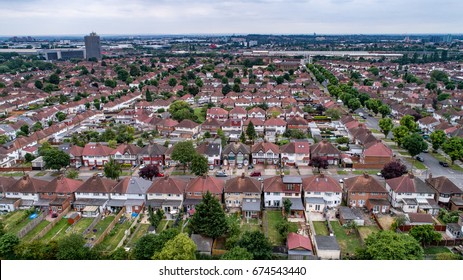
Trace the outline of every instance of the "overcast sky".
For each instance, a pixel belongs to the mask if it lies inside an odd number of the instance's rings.
[[[379,34],[383,33],[396,34],[427,33],[463,33],[463,0],[282,0],[103,0],[0,0],[0,35],[81,35],[94,31],[101,35],[110,34],[226,34],[234,33],[289,34],[311,34],[315,32],[319,34]]]

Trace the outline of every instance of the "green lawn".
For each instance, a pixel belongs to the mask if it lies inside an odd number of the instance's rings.
[[[241,225],[241,228],[243,232],[248,231],[254,231],[256,230],[261,231],[261,227],[260,227],[257,219],[249,219],[249,223],[245,220],[247,219],[243,219],[243,221]]]
[[[283,217],[281,211],[267,211],[268,227],[268,236],[273,245],[283,245],[283,240],[276,228],[277,224],[283,220]],[[289,232],[296,232],[299,226],[295,223],[290,223],[290,227]]]
[[[382,132],[378,130],[371,128],[370,130],[372,133],[381,134]]]
[[[337,170],[337,174],[340,175],[346,175],[349,173],[346,171],[339,170],[338,172]]]
[[[11,212],[5,215],[1,216],[4,227],[5,232],[7,232],[18,223],[19,223],[23,220],[25,213],[25,211],[23,210],[16,210],[18,211]]]
[[[414,168],[422,170],[426,170],[427,168],[423,163],[418,161],[419,160],[415,160],[411,158],[406,158],[406,159],[409,163],[413,163],[413,168]]]
[[[10,227],[8,230],[9,233],[12,233],[16,235],[19,231],[29,223],[32,221],[29,217],[25,217],[27,218],[20,220],[22,221]]]
[[[158,233],[164,230],[166,226],[166,224],[170,226],[174,223],[173,222],[172,220],[167,220],[163,219],[158,225],[158,227],[156,229],[156,233]]]
[[[366,226],[358,227],[358,231],[361,239],[364,241],[370,234],[378,232],[380,230],[378,226],[374,225],[372,226]]]
[[[27,242],[30,241],[47,226],[51,223],[45,219],[41,221],[37,226],[24,236],[22,240]]]
[[[36,177],[40,177],[44,176],[49,172],[45,171],[41,171],[39,172],[34,176]]]
[[[2,172],[1,174],[0,172],[0,176],[7,177],[20,177],[24,175],[23,172]]]
[[[122,223],[123,224],[117,223],[107,236],[105,238],[101,244],[101,249],[105,251],[111,251],[115,249],[124,236],[125,232],[130,226],[132,222],[131,220],[126,220]]]
[[[130,243],[126,246],[131,247],[145,234],[146,234],[150,225],[148,224],[141,224],[138,229],[134,234],[130,242]]]
[[[374,175],[378,173],[379,172],[381,171],[379,170],[356,170],[351,172],[354,174],[359,175],[361,175],[365,173],[365,172],[371,175]]]
[[[398,153],[401,155],[406,156],[410,156],[410,154],[408,152],[404,151],[399,151]]]
[[[353,232],[349,234],[347,233],[350,231],[342,227],[338,221],[332,221],[331,224],[332,227],[337,240],[341,248],[342,256],[347,256],[347,255],[351,256],[355,254],[355,250],[362,247],[361,246],[360,240],[357,235]]]
[[[67,221],[67,219],[63,218],[46,234],[40,239],[46,243],[52,240],[56,240],[60,238],[65,235],[65,232],[69,225]]]
[[[202,108],[200,106],[199,108],[195,108],[194,110],[194,114],[198,117],[198,121],[199,123],[203,123],[205,120],[204,116],[201,113]]]
[[[91,224],[93,222],[94,218],[81,218],[80,220],[75,223],[72,227],[72,230],[69,231],[68,234],[74,233],[78,234],[82,234]]]
[[[92,238],[95,240],[97,240],[106,229],[109,225],[114,219],[116,217],[113,215],[109,215],[111,216],[106,216],[105,218],[100,220],[95,226],[90,233],[87,233],[86,238]]]
[[[425,247],[424,250],[425,255],[433,255],[441,253],[448,253],[452,252],[446,247],[435,246],[437,247],[432,246],[434,247]]]
[[[315,221],[313,222],[315,233],[318,235],[328,236],[329,234],[328,228],[327,227],[324,221]]]

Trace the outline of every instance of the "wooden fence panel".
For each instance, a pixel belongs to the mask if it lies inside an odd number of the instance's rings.
[[[70,211],[71,207],[72,206],[68,206],[63,212],[59,214],[57,218],[56,218],[39,233],[31,241],[42,238],[46,233],[50,230]]]
[[[98,244],[104,240],[104,239],[114,227],[116,223],[120,221],[121,216],[125,213],[126,209],[124,206],[116,216],[115,218],[111,223],[105,230],[100,237],[91,244],[92,247]]]
[[[22,238],[39,224],[46,216],[45,212],[44,214],[43,212],[42,214],[31,221],[17,233],[17,237],[21,239]]]

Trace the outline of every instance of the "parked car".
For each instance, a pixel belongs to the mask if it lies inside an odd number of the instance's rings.
[[[261,172],[255,171],[254,171],[249,175],[252,177],[260,177],[261,176]]]
[[[264,178],[260,177],[259,176],[258,181],[263,181],[263,179]]]
[[[102,177],[104,176],[103,173],[99,172],[98,174],[97,172],[97,176]]]
[[[241,163],[237,165],[238,170],[239,169],[242,169],[243,167],[243,165]]]
[[[383,176],[381,172],[378,172],[376,175],[380,177],[382,177]]]
[[[227,177],[227,173],[226,175],[225,173],[221,171],[217,171],[215,175],[217,177]]]
[[[255,167],[251,164],[248,165],[248,170],[252,169]]]
[[[439,164],[444,167],[449,167],[449,164],[447,162],[439,161]]]
[[[416,156],[416,160],[421,161],[419,162],[424,162],[424,161],[423,157],[419,156]]]
[[[159,173],[155,176],[158,177],[164,177],[164,173]]]
[[[209,165],[209,170],[213,170],[214,169],[214,165]]]

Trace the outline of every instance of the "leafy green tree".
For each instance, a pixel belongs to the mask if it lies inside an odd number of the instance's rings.
[[[253,260],[253,254],[249,252],[244,248],[238,247],[233,247],[233,248],[225,253],[221,258],[223,260]]]
[[[30,162],[35,159],[35,156],[29,153],[26,153],[24,157],[26,161],[26,162]]]
[[[241,143],[245,143],[246,141],[246,137],[244,132],[241,132],[240,137],[240,141]]]
[[[283,199],[283,208],[285,212],[285,217],[286,219],[289,215],[291,211],[292,202],[288,199]]]
[[[447,140],[445,132],[441,130],[435,130],[430,134],[430,138],[432,145],[434,151],[437,151],[445,142]]]
[[[30,132],[29,127],[27,124],[25,124],[21,126],[20,129],[21,132],[25,134],[24,135],[28,136]]]
[[[253,260],[270,260],[272,257],[272,247],[271,243],[267,237],[260,231],[248,231],[244,232],[239,241],[237,245],[245,249],[253,255]]]
[[[129,72],[124,69],[121,69],[117,71],[117,79],[124,82],[129,78]]]
[[[333,120],[339,120],[341,117],[341,113],[338,109],[332,108],[325,110],[325,116],[329,117]]]
[[[153,100],[151,93],[147,88],[145,95],[146,93],[146,101],[148,102],[152,102]]]
[[[402,144],[404,137],[408,136],[410,132],[408,128],[405,126],[403,124],[392,129],[393,137],[394,135],[394,140],[398,145],[400,148]]]
[[[112,148],[113,149],[117,148],[117,141],[112,139],[108,141],[108,147]]]
[[[152,259],[157,260],[195,260],[196,258],[195,253],[197,248],[194,242],[190,239],[186,233],[180,233],[175,237],[167,242],[163,248],[159,253],[154,253]]]
[[[62,112],[58,112],[57,114],[56,112],[56,117],[58,120],[60,122],[66,119],[67,116],[66,113]]]
[[[250,120],[248,127],[247,125],[246,133],[247,137],[252,140],[256,139],[257,138],[257,134],[255,130],[254,124]]]
[[[169,86],[174,87],[177,85],[177,80],[174,78],[170,78],[168,82]]]
[[[228,232],[228,225],[225,213],[219,201],[208,191],[207,193],[203,195],[202,201],[195,207],[195,212],[190,222],[190,227],[194,233],[200,234],[205,236],[214,238],[214,239],[223,235]]]
[[[412,237],[408,235],[396,233],[391,231],[379,231],[379,232],[371,234],[365,239],[365,248],[358,250],[357,255],[360,259],[375,260],[422,260],[424,256],[424,252],[418,241],[417,241]]]
[[[60,171],[59,170],[66,167],[70,164],[70,156],[66,152],[59,150],[55,148],[53,148],[49,150],[43,155],[43,159],[45,164],[45,168],[56,170]]]
[[[19,238],[14,234],[12,233],[4,233],[0,238],[0,258],[5,259],[15,259],[16,257],[15,250],[18,245],[20,242]]]
[[[58,75],[54,73],[55,74],[50,75],[49,80],[50,83],[53,84],[58,85],[60,81],[60,79]]]
[[[389,118],[384,118],[380,119],[378,124],[381,130],[387,139],[387,136],[389,133],[393,128],[393,123],[391,119]]]
[[[40,80],[36,80],[34,84],[37,89],[42,89],[43,88],[43,84]]]
[[[336,138],[336,140],[335,140],[337,144],[348,144],[350,140],[349,139],[348,137],[338,137],[340,138]]]
[[[208,160],[203,156],[197,153],[195,153],[192,158],[191,163],[191,171],[197,176],[201,176],[208,173]]]
[[[61,260],[87,260],[93,258],[89,247],[85,246],[86,242],[82,235],[78,234],[72,234],[64,238],[60,239],[58,242],[58,250],[56,254],[56,259]]]
[[[32,131],[34,132],[39,131],[43,129],[43,126],[41,122],[36,122],[32,127]]]
[[[376,99],[369,99],[369,100],[365,102],[365,105],[369,110],[373,111],[374,114],[378,114],[379,110],[379,108],[382,104],[380,100]]]
[[[454,161],[463,158],[463,138],[457,137],[450,137],[442,146],[443,151],[452,159],[452,165]]]
[[[132,64],[130,67],[130,74],[132,77],[136,77],[140,75],[140,68],[139,68],[135,65]]]
[[[149,164],[139,170],[139,176],[145,179],[151,180],[159,174],[159,169],[157,166],[152,164]]]
[[[221,139],[221,143],[223,147],[228,143],[226,142],[228,142],[226,137],[222,129],[220,127],[217,131],[217,136]]]
[[[403,140],[402,147],[406,149],[412,157],[414,157],[424,151],[427,150],[428,146],[421,135],[417,133],[413,133],[404,137]]]
[[[1,136],[0,134],[0,145],[2,145],[8,142],[10,139],[6,134],[2,134]]]
[[[417,225],[419,226],[415,226],[409,231],[409,235],[416,239],[419,243],[420,242],[423,246],[428,245],[432,242],[436,242],[441,240],[442,239],[442,235],[435,230],[433,225]]]
[[[226,95],[227,94],[232,91],[232,89],[229,84],[227,84],[223,86],[222,89],[222,94]]]
[[[66,178],[73,179],[77,179],[79,175],[79,172],[76,170],[70,169],[72,170],[69,170],[66,174]]]
[[[132,258],[139,260],[147,260],[151,259],[154,254],[161,251],[167,242],[177,236],[179,232],[176,228],[173,228],[162,231],[161,233],[155,235],[153,234],[147,234],[143,236],[138,240],[136,242],[133,249],[131,251]]]
[[[196,152],[193,146],[193,142],[191,141],[182,141],[184,142],[179,142],[175,144],[172,153],[171,158],[181,163],[184,167],[184,173],[186,173],[186,169],[188,164],[192,161],[193,157]]]
[[[17,258],[23,260],[56,260],[56,254],[58,250],[57,243],[53,241],[45,243],[39,240],[37,240],[30,242],[21,242],[16,248],[15,253]]]
[[[197,118],[195,114],[194,115],[194,110],[192,109],[188,103],[182,100],[177,100],[172,103],[169,107],[169,112],[172,116],[172,118],[178,121],[181,121],[185,119],[189,119],[196,122]]]
[[[417,131],[418,127],[417,123],[416,122],[414,117],[410,115],[406,115],[402,117],[400,121],[400,125],[407,127],[410,132],[414,132]]]
[[[391,114],[392,110],[391,109],[387,104],[385,104],[381,105],[378,109],[378,111],[382,116],[382,118],[384,118]]]
[[[122,172],[122,166],[111,157],[110,157],[109,161],[104,164],[104,173],[106,177],[111,179],[115,180],[119,179],[119,177]]]
[[[348,104],[349,109],[353,110],[354,111],[361,107],[361,105],[360,101],[356,98],[353,98],[349,100],[347,106]]]

